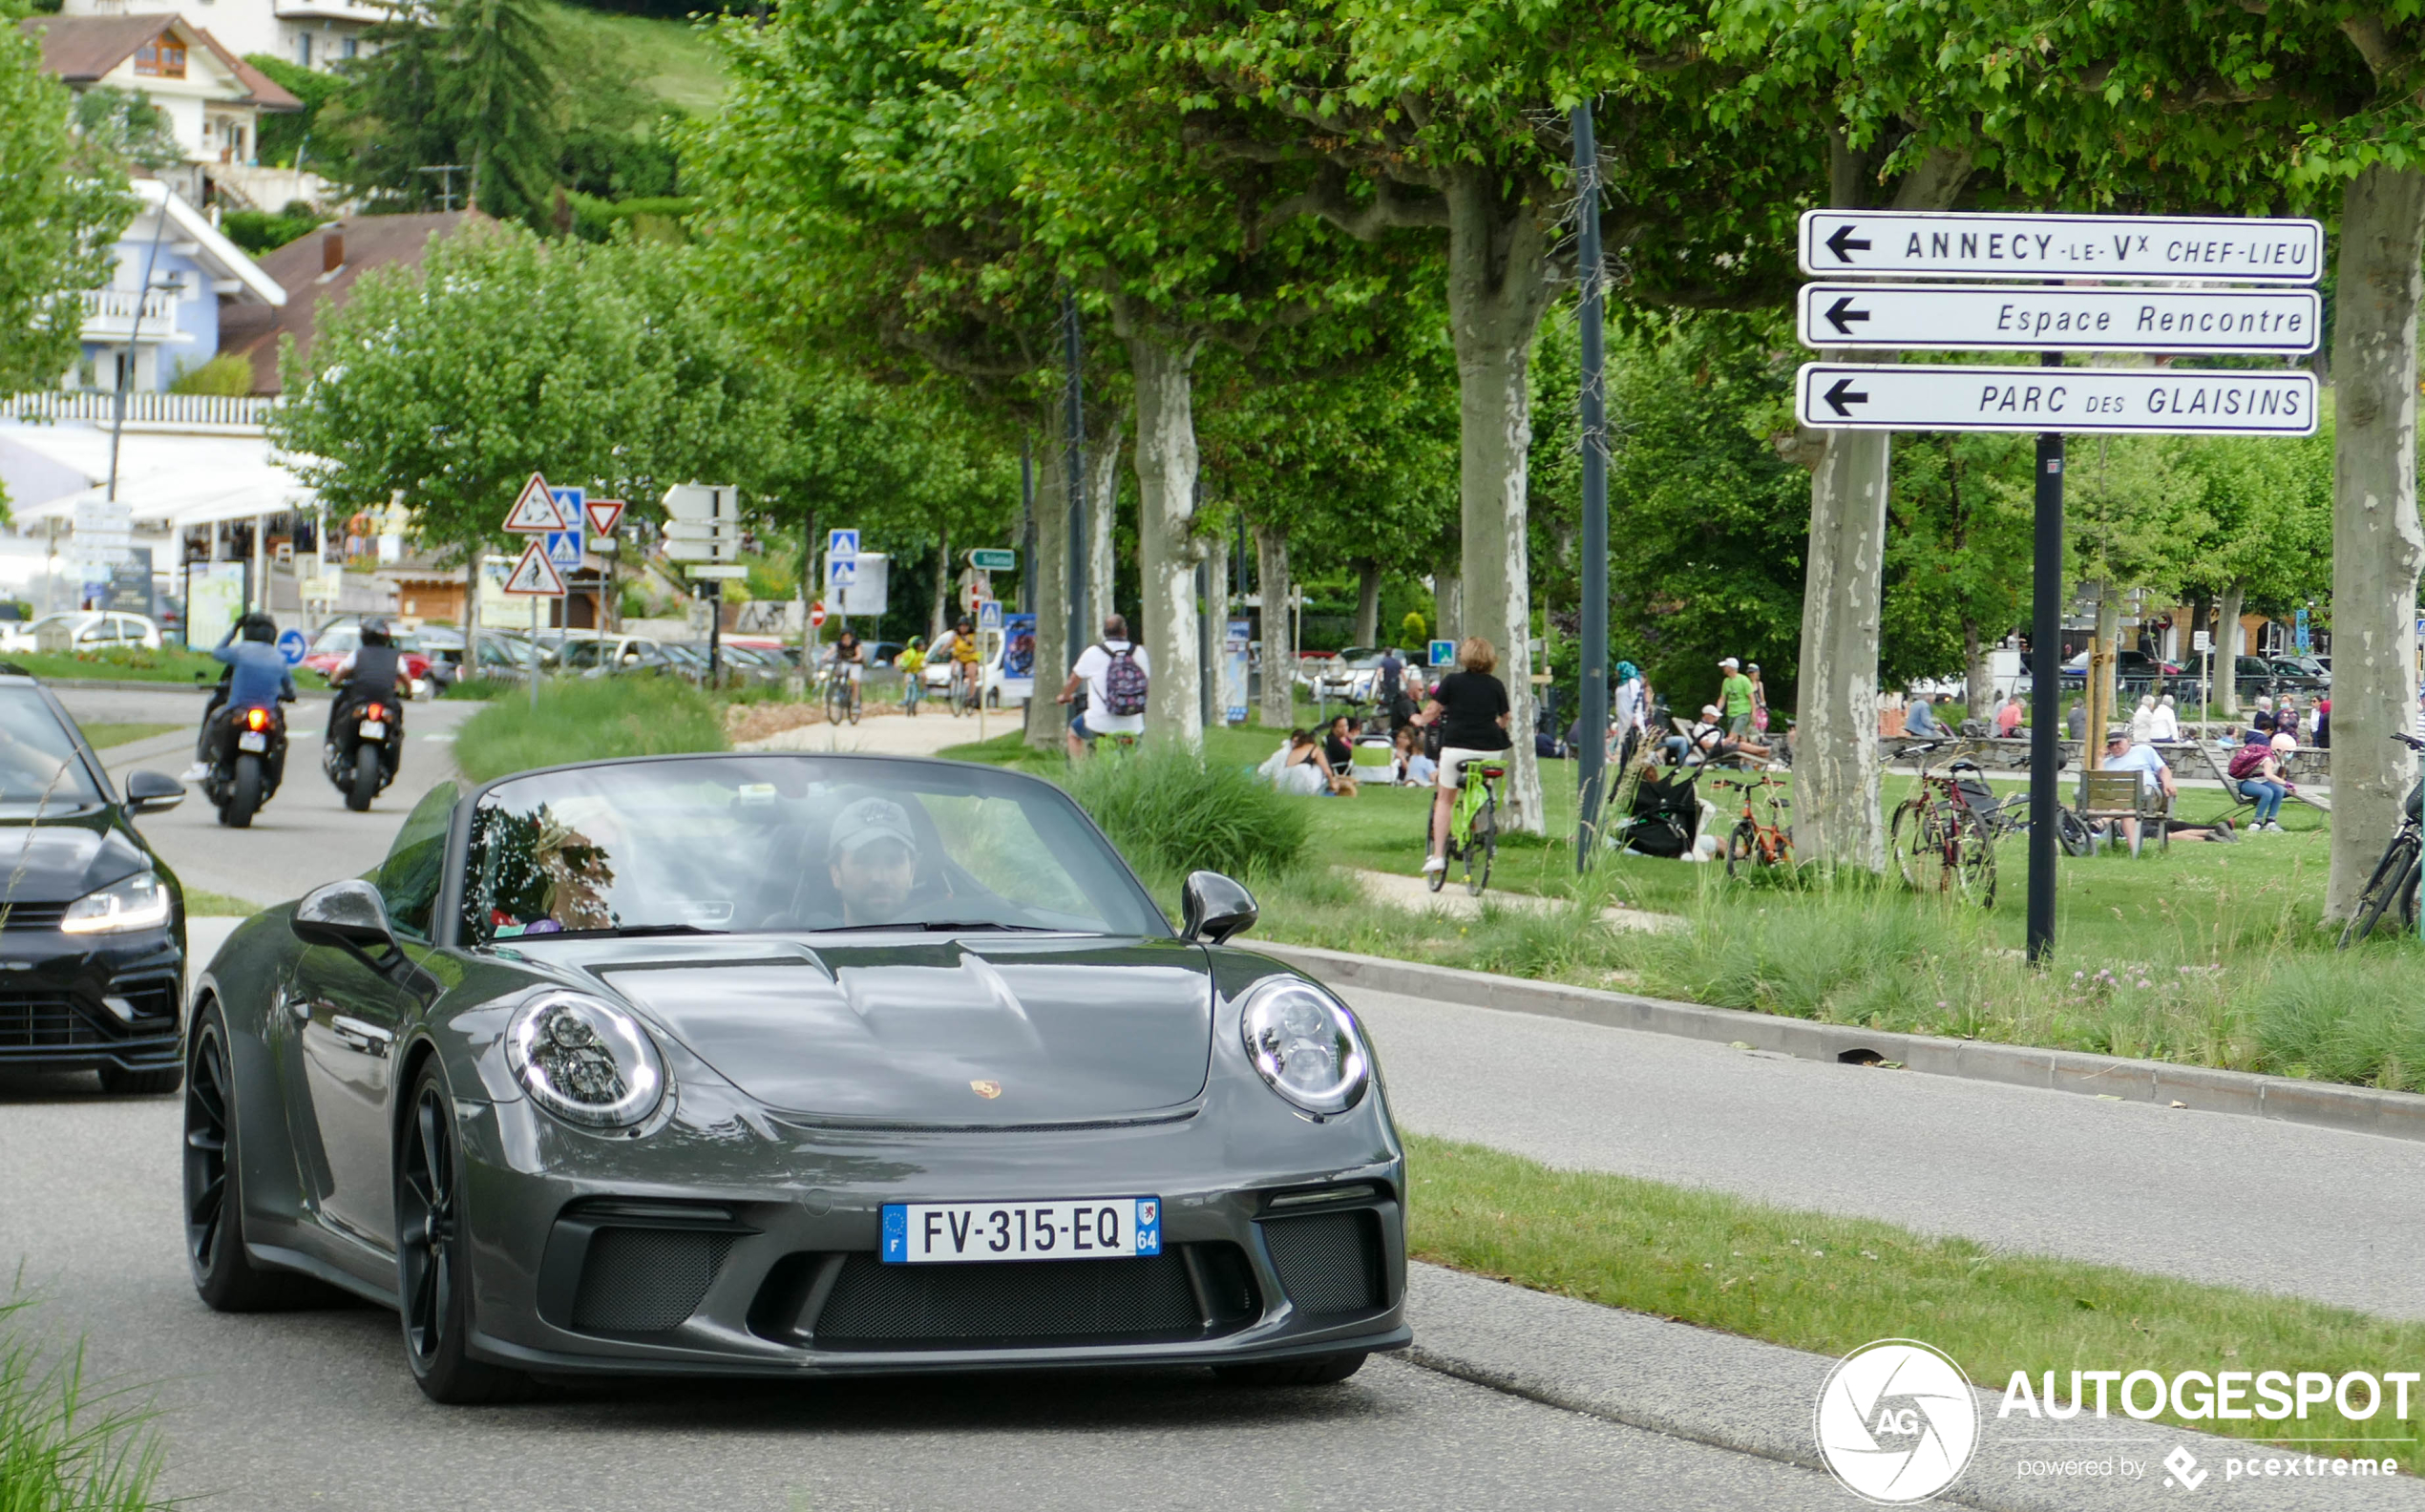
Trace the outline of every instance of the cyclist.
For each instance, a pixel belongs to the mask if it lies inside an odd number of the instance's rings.
[[[854,631],[843,629],[834,645],[833,676],[847,682],[847,705],[854,713],[860,701],[862,680],[865,668],[865,650]]]
[[[952,632],[935,646],[932,656],[939,656],[948,651],[951,662],[951,677],[955,690],[963,693],[971,704],[976,701],[978,685],[978,667],[981,658],[981,645],[972,619],[962,615],[957,621]]]
[[[903,709],[906,714],[914,716],[922,694],[924,670],[927,659],[922,637],[913,635],[902,651],[896,656],[895,664],[903,676]]]
[[[1511,745],[1507,729],[1512,709],[1505,684],[1494,675],[1497,652],[1487,638],[1469,637],[1458,647],[1458,670],[1441,679],[1412,723],[1419,725],[1441,724],[1443,743],[1438,761],[1438,782],[1431,830],[1430,851],[1422,867],[1424,874],[1446,870],[1444,850],[1465,763],[1503,758]]]
[[[1073,705],[1066,745],[1073,759],[1084,757],[1096,740],[1108,735],[1121,744],[1130,744],[1143,733],[1151,668],[1148,652],[1129,639],[1124,616],[1111,613],[1103,621],[1103,640],[1086,648],[1077,659],[1056,702]],[[1084,703],[1077,703],[1083,683]]]

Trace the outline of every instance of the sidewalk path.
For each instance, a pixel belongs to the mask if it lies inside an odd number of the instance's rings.
[[[2425,1157],[2414,1143],[2252,1118],[1822,1062],[1576,1022],[1348,988],[1342,996],[1371,1025],[1398,1119],[1412,1131],[1482,1143],[1566,1168],[1595,1169],[1738,1193],[1780,1206],[1892,1221],[1916,1230],[2316,1300],[2404,1318],[2425,1318],[2425,1286],[2414,1261],[2425,1249],[2425,1206],[2414,1201]]]
[[[865,752],[899,755],[931,755],[948,746],[977,742],[980,738],[980,720],[973,714],[955,719],[946,709],[930,709],[914,717],[893,714],[864,716],[858,724],[831,725],[821,722],[795,727],[760,740],[742,743],[739,748],[748,750],[827,752]],[[995,738],[1023,727],[1021,709],[988,712],[983,721],[983,738]]]

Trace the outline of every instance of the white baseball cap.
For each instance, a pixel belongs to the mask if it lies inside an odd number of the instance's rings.
[[[1719,663],[1722,668],[1740,668],[1740,663],[1737,658],[1728,657],[1721,660]]]

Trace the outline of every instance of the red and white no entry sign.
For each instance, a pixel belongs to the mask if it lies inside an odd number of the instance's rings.
[[[812,627],[821,628],[827,618],[827,609],[823,601],[812,602],[809,617]]]

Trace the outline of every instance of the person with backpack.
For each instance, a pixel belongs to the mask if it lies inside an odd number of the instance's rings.
[[[2250,728],[2245,744],[2232,753],[2226,769],[2237,792],[2256,807],[2247,827],[2248,832],[2282,831],[2277,816],[2290,788],[2282,778],[2271,742],[2262,730]]]
[[[1056,702],[1065,704],[1075,702],[1084,683],[1086,702],[1072,713],[1067,746],[1072,758],[1082,757],[1096,739],[1107,736],[1133,738],[1143,733],[1151,669],[1146,650],[1128,639],[1125,618],[1115,613],[1105,618],[1102,640],[1086,648],[1079,657]]]

